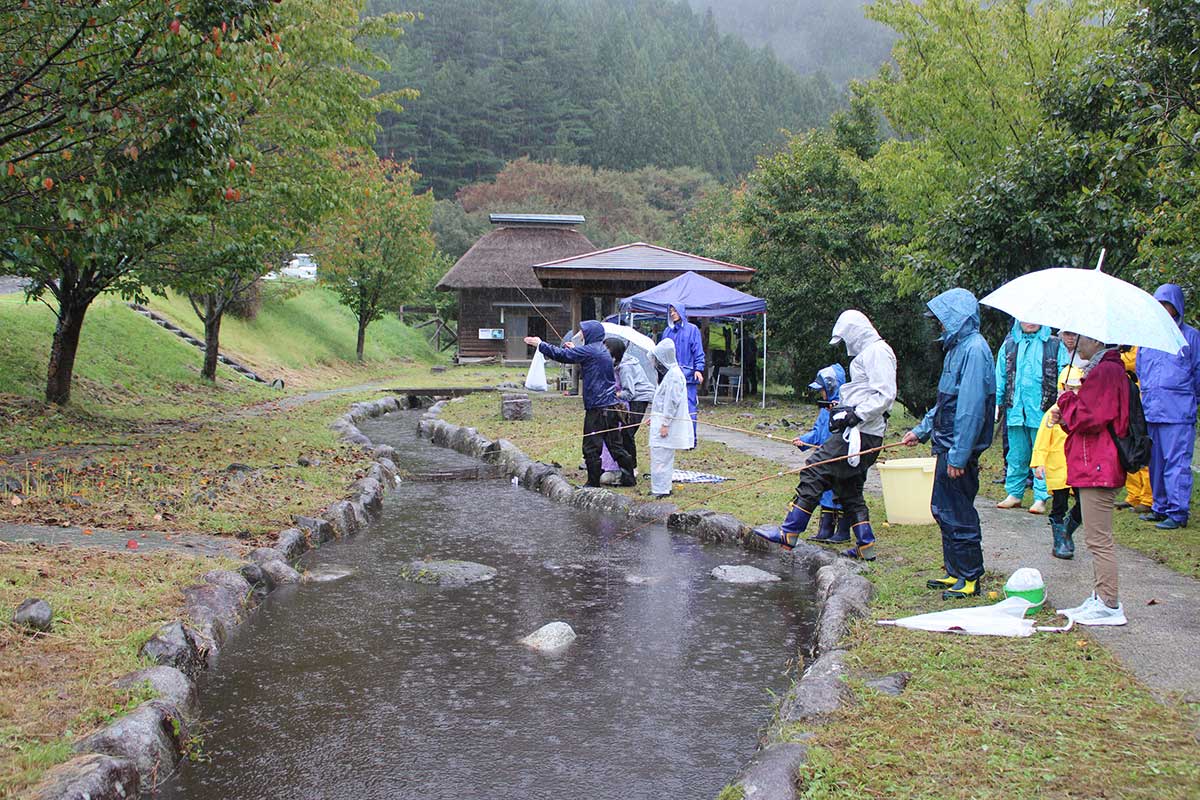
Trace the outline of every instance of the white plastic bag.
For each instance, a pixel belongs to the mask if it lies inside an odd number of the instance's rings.
[[[546,376],[545,361],[544,356],[539,349],[534,354],[525,383],[525,387],[530,390],[542,392],[547,391],[549,387]]]

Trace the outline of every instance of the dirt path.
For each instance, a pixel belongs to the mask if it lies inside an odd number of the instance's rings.
[[[152,531],[127,531],[92,528],[46,526],[26,524],[0,524],[0,542],[19,544],[33,543],[52,546],[61,545],[92,547],[117,552],[127,553],[169,550],[193,555],[238,557],[248,549],[235,541],[233,537]],[[137,548],[129,548],[128,543],[131,539],[137,542]]]
[[[1118,545],[1121,595],[1129,625],[1118,628],[1090,628],[1087,632],[1111,651],[1130,670],[1151,689],[1162,695],[1177,695],[1188,702],[1200,701],[1200,581],[1181,575],[1135,551]],[[985,564],[989,571],[1006,575],[1023,566],[1040,570],[1047,584],[1048,604],[1052,607],[1068,607],[1082,602],[1092,590],[1092,560],[1081,540],[1074,560],[1064,562],[1049,555],[1051,538],[1045,517],[1034,516],[1022,511],[1001,511],[986,499],[975,503],[982,521]],[[803,463],[803,456],[792,445],[729,431],[706,430],[701,426],[701,438],[722,443],[740,452],[794,467]],[[881,488],[877,470],[872,469],[868,481],[868,490],[878,494]],[[887,535],[883,529],[879,549],[886,553]],[[914,452],[928,453],[923,447]]]

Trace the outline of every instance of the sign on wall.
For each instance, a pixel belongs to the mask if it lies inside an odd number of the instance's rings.
[[[481,340],[504,340],[505,337],[503,328],[480,328],[478,331],[478,338]]]

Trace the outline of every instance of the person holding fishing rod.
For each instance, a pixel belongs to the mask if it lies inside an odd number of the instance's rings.
[[[585,409],[582,451],[587,471],[587,487],[601,487],[600,479],[603,471],[601,438],[620,468],[621,476],[619,486],[636,486],[633,458],[625,448],[623,426],[617,397],[613,359],[604,342],[604,328],[599,321],[589,320],[581,323],[580,328],[584,342],[580,347],[569,341],[562,347],[551,345],[534,336],[525,337],[524,342],[535,347],[548,359],[564,363],[581,365],[583,396]]]
[[[808,457],[807,464],[811,467],[803,471],[787,516],[781,526],[754,529],[757,536],[789,550],[795,547],[825,491],[831,488],[855,535],[856,545],[842,552],[845,557],[874,561],[875,539],[863,490],[868,469],[876,461],[886,430],[886,418],[896,398],[896,356],[862,311],[850,310],[843,312],[835,323],[830,344],[844,343],[850,358],[849,381],[840,387],[840,404],[831,410],[829,423],[830,437]]]
[[[902,441],[910,447],[932,439],[932,450],[936,460],[930,510],[942,533],[944,576],[927,581],[928,588],[942,591],[943,600],[959,599],[980,594],[979,581],[984,572],[980,519],[974,505],[979,486],[979,457],[991,445],[994,432],[992,422],[996,396],[995,364],[991,349],[980,332],[979,304],[975,296],[964,288],[953,288],[929,300],[926,315],[935,318],[942,329],[939,338],[945,351],[943,369],[938,383],[936,403],[914,429],[906,433]]]

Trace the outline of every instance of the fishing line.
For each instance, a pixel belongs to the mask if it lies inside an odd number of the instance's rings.
[[[806,464],[790,470],[775,472],[748,483],[743,483],[708,495],[704,498],[660,517],[648,521],[628,531],[622,533],[616,539],[631,535],[651,525],[659,523],[669,518],[670,513],[683,513],[705,504],[717,497],[741,489],[747,489],[770,480],[802,472],[808,469],[848,459],[855,456],[860,456],[883,451],[904,445],[902,440],[877,447],[816,462]]]

